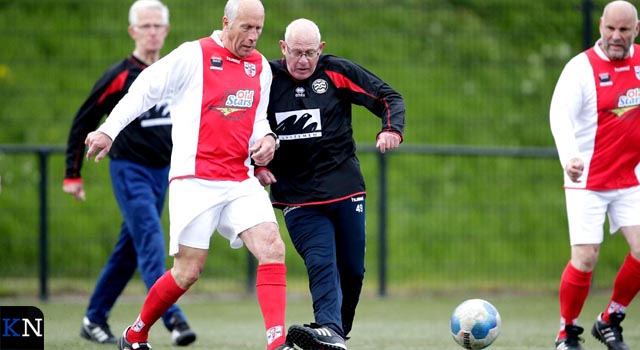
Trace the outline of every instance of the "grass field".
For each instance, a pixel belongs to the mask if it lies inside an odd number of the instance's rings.
[[[363,297],[357,314],[355,327],[347,344],[350,350],[388,350],[427,349],[450,350],[461,349],[451,338],[448,325],[450,314],[455,306],[464,299],[478,297],[488,299],[499,309],[502,319],[501,335],[489,349],[496,350],[553,349],[553,342],[558,325],[556,296],[552,293],[545,295],[466,295],[462,292],[458,295],[399,298],[394,297],[384,298]],[[253,350],[264,349],[263,326],[255,298],[224,297],[207,295],[186,295],[180,302],[199,338],[189,349],[214,349]],[[28,299],[0,299],[0,305],[31,305],[39,307],[45,315],[45,349],[114,349],[112,345],[98,345],[79,338],[78,331],[88,297],[82,296],[56,297],[45,303]],[[120,333],[125,326],[134,320],[140,308],[143,295],[125,295],[115,307],[110,318],[110,323],[115,335]],[[588,350],[606,348],[587,333],[593,318],[604,306],[608,298],[607,293],[592,293],[585,306],[581,321],[586,330],[584,348]],[[310,304],[306,296],[290,296],[287,313],[287,323],[307,323],[312,320]],[[625,340],[633,350],[640,347],[640,319],[633,304],[628,310],[629,315],[624,324]],[[150,343],[157,349],[172,349],[168,333],[158,323],[151,333]]]
[[[331,0],[298,1],[270,0],[267,5],[267,22],[258,48],[269,58],[282,57],[277,44],[288,21],[302,16],[317,21],[327,42],[324,52],[347,57],[375,72],[403,95],[407,106],[407,126],[404,145],[398,151],[417,146],[440,145],[528,147],[548,147],[554,145],[548,124],[548,103],[560,70],[571,56],[580,51],[582,15],[576,1],[478,0],[357,0],[353,1]],[[537,289],[555,287],[569,254],[561,168],[557,159],[450,156],[397,152],[387,153],[388,176],[379,172],[380,157],[361,146],[371,145],[381,124],[365,108],[355,107],[353,117],[354,134],[367,187],[367,281],[388,270],[388,283],[394,292],[433,292],[432,288]],[[0,144],[63,146],[67,140],[70,121],[98,76],[110,65],[132,49],[126,30],[127,2],[106,0],[0,0],[0,36],[4,39],[0,57]],[[61,279],[92,279],[97,276],[116,242],[120,215],[109,181],[108,162],[84,165],[83,175],[89,199],[80,203],[61,190],[65,157],[57,152],[45,161],[32,154],[1,153],[0,158],[1,195],[0,200],[0,265],[8,268],[0,269],[0,296],[24,295],[4,279],[37,278],[41,228],[48,228],[49,277]],[[172,26],[164,54],[184,41],[207,35],[218,25],[224,1],[207,3],[197,0],[170,1]],[[245,272],[246,251],[218,250],[205,269],[213,275],[231,279]],[[603,247],[595,280],[600,286],[611,281],[627,248],[620,234]],[[304,266],[287,238],[288,281],[305,278]],[[48,164],[42,186],[39,177],[41,164]],[[79,289],[76,284],[64,284],[64,291],[72,293]],[[39,199],[46,196],[48,206],[41,211]],[[37,215],[46,209],[46,218],[40,222]],[[164,227],[168,233],[168,216],[165,210]],[[383,178],[388,187],[380,188]]]

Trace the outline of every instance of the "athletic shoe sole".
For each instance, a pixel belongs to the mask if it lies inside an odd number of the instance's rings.
[[[297,325],[292,325],[289,329],[288,333],[288,337],[294,344],[298,346],[304,350],[346,350],[347,348],[344,344],[328,343],[320,341],[317,337],[315,333],[314,329]]]

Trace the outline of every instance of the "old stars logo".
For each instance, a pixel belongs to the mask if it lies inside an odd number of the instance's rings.
[[[220,105],[214,106],[207,106],[207,109],[214,111],[224,119],[227,120],[239,120],[243,118],[248,110],[249,110],[253,107],[255,92],[250,89],[240,89],[238,90],[230,90],[222,99]]]

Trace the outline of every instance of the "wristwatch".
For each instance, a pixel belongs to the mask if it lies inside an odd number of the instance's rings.
[[[278,150],[280,146],[280,140],[277,134],[276,134],[272,132],[265,135],[266,136],[272,136],[275,140],[275,150]]]

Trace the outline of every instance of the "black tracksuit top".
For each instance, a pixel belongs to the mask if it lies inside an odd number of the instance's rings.
[[[268,110],[268,119],[271,127],[280,137],[281,145],[268,167],[278,181],[270,186],[271,197],[275,206],[296,205],[307,205],[328,203],[365,193],[365,185],[356,153],[356,144],[353,138],[352,119],[352,104],[364,106],[381,120],[380,132],[387,131],[397,133],[402,139],[405,123],[405,106],[402,96],[374,74],[357,64],[345,59],[330,55],[321,55],[314,73],[303,81],[294,80],[288,72],[285,59],[270,60],[273,75]]]
[[[80,170],[83,162],[85,147],[84,142],[88,133],[95,130],[104,116],[109,114],[118,102],[124,96],[135,79],[147,65],[131,55],[107,69],[101,77],[95,84],[90,94],[78,111],[72,123],[67,144],[65,178],[81,178]],[[151,167],[163,167],[169,165],[172,146],[169,109],[167,104],[155,106],[130,123],[116,138],[109,153],[110,158],[127,160]]]

